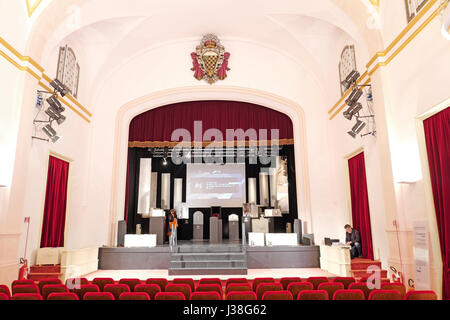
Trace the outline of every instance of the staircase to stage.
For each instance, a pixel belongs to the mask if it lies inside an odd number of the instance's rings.
[[[170,262],[169,275],[248,275],[247,262],[245,250],[238,244],[225,244],[209,245],[195,244],[193,245],[183,245],[175,247],[174,251],[171,255]]]

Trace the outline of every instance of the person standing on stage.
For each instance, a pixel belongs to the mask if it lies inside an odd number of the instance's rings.
[[[344,227],[346,231],[346,245],[350,245],[351,247],[350,252],[351,250],[351,259],[357,258],[358,257],[362,257],[362,252],[361,239],[360,232],[348,224]]]
[[[171,209],[168,218],[168,232],[167,234],[169,238],[169,242],[170,241],[172,234],[172,230],[175,230],[175,235],[174,235],[176,238],[176,229],[178,226],[176,211],[175,209]]]

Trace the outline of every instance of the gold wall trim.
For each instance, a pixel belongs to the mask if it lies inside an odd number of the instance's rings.
[[[41,4],[42,0],[36,0],[33,5],[30,4],[30,0],[25,0],[26,2],[26,4],[28,15],[30,18],[34,12],[38,7]]]
[[[436,18],[442,10],[446,8],[450,1],[450,0],[446,0],[442,3],[439,6],[396,50],[392,54],[386,61],[380,62],[374,65],[372,69],[368,70],[378,58],[385,57],[405,36],[430,10],[439,0],[430,0],[424,8],[419,13],[405,28],[384,51],[376,53],[366,66],[367,68],[366,72],[356,81],[359,85],[366,76],[371,76],[378,68],[387,66],[412,40],[416,38],[418,34]],[[337,115],[346,105],[342,105],[345,98],[353,91],[350,88],[328,112],[328,114],[332,114],[329,119],[333,120]],[[363,83],[365,85],[370,83],[370,78]]]
[[[54,91],[47,86],[42,80],[44,80],[50,84],[53,80],[43,72],[46,70],[42,67],[34,60],[30,57],[22,55],[13,47],[6,41],[0,36],[0,43],[10,51],[16,57],[21,61],[28,63],[39,71],[41,75],[37,74],[34,69],[33,69],[28,66],[23,66],[16,61],[10,56],[2,50],[0,48],[0,55],[4,58],[19,70],[28,72],[31,75],[37,80],[39,85],[44,88],[45,85],[45,91]],[[59,97],[59,100],[67,106],[72,110],[78,115],[88,122],[90,122],[89,118],[92,117],[92,113],[90,112],[83,106],[74,98],[69,94],[65,95],[76,107],[72,106],[68,101],[64,99]],[[77,110],[78,107],[81,110]]]

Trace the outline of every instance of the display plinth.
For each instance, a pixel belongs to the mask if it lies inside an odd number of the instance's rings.
[[[125,234],[125,239],[124,244],[125,248],[147,248],[156,247],[157,243],[156,237],[157,238],[156,234],[137,235],[133,234],[127,234],[126,236]]]

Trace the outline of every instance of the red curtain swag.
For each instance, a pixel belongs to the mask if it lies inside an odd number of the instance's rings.
[[[129,137],[129,147],[151,147],[172,146],[172,144],[167,144],[172,140],[171,137],[173,131],[180,128],[187,129],[190,133],[192,142],[195,138],[194,127],[194,121],[202,121],[202,134],[207,130],[213,128],[219,129],[223,135],[223,141],[226,141],[226,129],[242,129],[246,131],[249,129],[255,129],[258,134],[258,140],[271,140],[271,129],[279,129],[279,134],[280,144],[293,144],[293,130],[292,123],[289,117],[284,114],[269,108],[249,103],[230,101],[193,101],[174,104],[153,109],[135,117],[130,124]],[[267,137],[263,137],[259,136],[259,129],[267,129]]]
[[[443,267],[443,299],[450,300],[450,107],[435,115],[424,121],[424,126],[427,151],[433,195],[440,242]]]
[[[64,247],[64,234],[66,213],[67,193],[69,167],[69,163],[50,155],[49,161],[46,192],[41,240],[40,248],[47,247]]]
[[[352,211],[353,227],[359,231],[361,236],[363,256],[368,259],[374,259],[372,239],[371,228],[369,205],[367,187],[364,153],[362,153],[348,160],[350,181]]]

